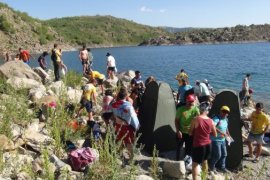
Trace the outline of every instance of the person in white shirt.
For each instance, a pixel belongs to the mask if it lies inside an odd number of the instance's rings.
[[[115,58],[109,53],[106,54],[107,58],[107,77],[110,79],[114,79],[114,75],[116,71],[116,65]]]
[[[199,92],[199,100],[200,104],[202,102],[210,101],[210,92],[206,84],[205,83],[201,83],[199,82],[200,91]]]

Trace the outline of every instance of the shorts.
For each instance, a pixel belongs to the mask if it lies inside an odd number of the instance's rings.
[[[107,69],[108,71],[112,71],[115,72],[115,67],[108,67]]]
[[[86,109],[88,113],[92,112],[93,104],[92,106],[92,101],[87,100],[83,99],[80,101],[81,105],[82,108],[86,108]]]
[[[196,163],[201,164],[202,162],[211,158],[211,148],[212,150],[211,144],[208,144],[208,145],[197,147],[193,147],[192,152],[192,161]]]
[[[97,83],[98,85],[102,85],[104,81],[104,79],[102,79],[96,78]]]
[[[122,139],[122,143],[125,144],[132,144],[134,143],[135,131],[133,127],[129,125],[125,125],[117,124],[116,122],[115,127],[115,129],[117,134],[116,139],[116,141],[121,141]]]
[[[265,143],[263,139],[264,138],[264,134],[257,134],[249,133],[248,137],[248,141],[250,142],[254,142],[254,141],[260,144],[264,144]]]

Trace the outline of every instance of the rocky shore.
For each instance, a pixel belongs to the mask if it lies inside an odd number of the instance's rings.
[[[186,169],[183,161],[175,161],[175,152],[167,152],[153,157],[139,150],[135,151],[135,160],[131,163],[127,164],[121,159],[121,155],[117,153],[114,157],[108,158],[103,146],[99,148],[99,144],[92,144],[99,152],[99,160],[92,165],[87,173],[74,171],[68,162],[68,153],[62,140],[72,140],[77,147],[82,147],[88,137],[82,132],[75,132],[66,124],[73,119],[69,112],[73,112],[71,106],[77,108],[82,93],[81,86],[85,84],[87,80],[83,77],[78,76],[77,81],[73,74],[71,82],[68,75],[60,81],[53,83],[53,73],[50,69],[47,73],[40,68],[32,68],[19,61],[10,61],[0,66],[0,75],[1,79],[0,94],[0,179],[82,179],[123,179],[129,178],[132,179],[191,179],[190,171]],[[270,175],[269,157],[264,155],[259,162],[255,164],[248,160],[243,159],[243,170],[238,172],[233,172],[229,174],[208,175],[208,179],[269,179]],[[106,80],[104,84],[106,88],[117,89],[117,83],[119,79],[123,82],[123,85],[128,86],[130,81],[135,75],[134,71],[130,70],[119,74],[114,80]],[[98,104],[94,109],[94,119],[104,125],[101,116],[101,109],[102,97],[98,94]],[[251,106],[242,110],[242,118],[246,117],[255,109]],[[264,154],[269,155],[269,144],[266,144]],[[55,106],[51,107],[48,105],[52,102],[56,102]],[[244,152],[246,153],[248,147],[244,146]],[[86,115],[81,118],[87,120]],[[100,95],[100,89],[96,89]],[[245,134],[244,128],[242,133]]]

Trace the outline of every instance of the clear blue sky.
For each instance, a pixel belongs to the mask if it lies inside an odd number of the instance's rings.
[[[43,19],[48,19],[57,17],[76,16],[87,15],[91,16],[96,15],[111,15],[120,18],[131,20],[135,22],[147,25],[156,26],[189,27],[217,27],[234,26],[239,24],[244,25],[270,23],[270,0],[166,0],[168,1],[162,0],[0,0],[2,2],[17,10],[23,11],[36,18]]]

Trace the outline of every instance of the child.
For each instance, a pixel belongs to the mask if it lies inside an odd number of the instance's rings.
[[[108,89],[105,92],[105,96],[103,98],[103,107],[102,105],[103,110],[102,110],[103,112],[102,117],[106,124],[108,125],[109,123],[109,121],[113,113],[111,112],[110,107],[110,103],[113,101],[112,90]]]
[[[263,103],[257,103],[256,105],[256,109],[247,120],[250,121],[251,121],[251,130],[248,137],[247,144],[248,142],[249,152],[249,157],[253,158],[253,151],[252,142],[257,142],[257,147],[255,159],[253,160],[254,164],[256,162],[258,162],[262,149],[262,144],[264,143],[263,138],[265,133],[268,129],[269,125],[269,120],[266,115],[262,110],[263,110]]]

